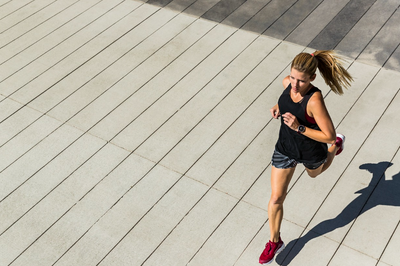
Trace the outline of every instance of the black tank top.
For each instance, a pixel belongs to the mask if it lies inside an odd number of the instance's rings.
[[[282,116],[281,119],[281,125],[279,134],[279,138],[276,145],[276,150],[281,153],[301,163],[317,163],[327,158],[327,144],[316,141],[294,131],[284,124]],[[299,103],[294,103],[290,95],[291,88],[291,84],[289,84],[280,97],[278,101],[279,110],[281,114],[288,112],[295,115],[300,124],[313,129],[320,130],[314,119],[308,116],[306,110],[307,104],[310,98],[315,92],[320,91],[317,87],[312,87]]]

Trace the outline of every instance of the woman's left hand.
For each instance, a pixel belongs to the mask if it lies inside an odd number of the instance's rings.
[[[286,113],[282,115],[284,123],[293,130],[297,131],[300,124],[299,123],[297,119],[294,115],[289,112]]]

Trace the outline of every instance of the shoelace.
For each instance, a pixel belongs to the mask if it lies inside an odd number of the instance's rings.
[[[272,249],[272,245],[271,242],[268,242],[266,245],[266,250],[265,248],[266,254],[269,254]]]

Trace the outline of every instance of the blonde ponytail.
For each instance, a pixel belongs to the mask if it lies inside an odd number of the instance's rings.
[[[336,55],[334,51],[330,50],[319,50],[311,54],[305,53],[301,53],[296,56],[292,62],[291,68],[293,68],[303,73],[309,74],[311,76],[315,74],[317,67],[321,74],[324,79],[326,83],[334,93],[339,94],[343,94],[343,87],[347,89],[350,85],[353,80],[352,76],[349,73],[342,65],[341,59]]]

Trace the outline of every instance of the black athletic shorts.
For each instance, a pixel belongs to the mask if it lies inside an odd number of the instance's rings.
[[[299,162],[286,156],[275,150],[274,151],[272,158],[272,165],[277,168],[282,169],[286,169],[295,167]],[[308,169],[312,170],[316,169],[326,162],[326,159],[316,163],[303,163],[304,166]]]

